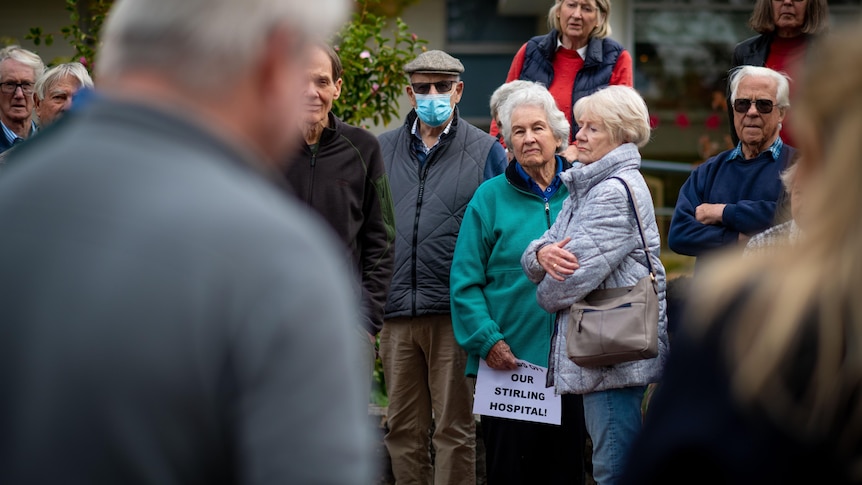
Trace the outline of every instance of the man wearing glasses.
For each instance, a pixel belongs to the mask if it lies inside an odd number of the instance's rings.
[[[16,46],[10,46],[0,51],[0,123],[2,131],[0,135],[0,153],[4,152],[17,143],[26,139],[37,131],[36,124],[32,121],[33,103],[33,93],[36,80],[41,76],[44,70],[44,65],[39,56],[34,53]]]
[[[796,150],[785,144],[779,136],[782,122],[789,107],[789,84],[786,76],[765,67],[744,66],[731,75],[731,102],[734,113],[734,126],[740,141],[736,148],[720,153],[695,169],[681,188],[668,235],[669,248],[678,253],[697,257],[715,249],[747,241],[749,237],[773,225],[778,201],[783,192],[779,176]]]
[[[454,338],[450,315],[449,274],[455,245],[465,208],[480,183],[504,172],[507,162],[506,152],[494,138],[459,117],[457,106],[465,86],[458,76],[465,70],[460,61],[441,51],[433,50],[421,54],[404,67],[411,84],[406,88],[412,107],[403,126],[379,136],[394,202],[396,234],[394,270],[380,340],[380,351],[389,399],[387,445],[396,482],[422,484],[475,483],[475,423],[472,413],[472,383],[465,375],[466,355]],[[436,453],[433,468],[429,450],[429,431],[434,415],[433,447]]]

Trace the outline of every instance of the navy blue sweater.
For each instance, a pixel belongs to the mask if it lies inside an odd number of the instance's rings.
[[[783,191],[779,175],[796,151],[791,147],[780,142],[780,148],[774,145],[754,158],[747,160],[732,155],[738,153],[736,149],[725,151],[708,160],[693,171],[680,190],[668,236],[669,248],[680,254],[697,256],[714,249],[737,243],[740,234],[753,235],[773,225],[777,202]],[[723,223],[714,225],[703,224],[695,218],[695,209],[702,203],[727,203],[723,213]],[[772,148],[777,148],[778,156],[774,157]]]

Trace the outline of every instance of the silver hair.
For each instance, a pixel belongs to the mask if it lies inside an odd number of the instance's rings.
[[[776,97],[776,103],[779,108],[786,108],[790,106],[789,97],[789,77],[785,74],[766,67],[752,66],[746,65],[734,70],[731,75],[730,81],[731,97],[731,104],[737,97],[737,93],[740,82],[746,77],[760,77],[772,79],[776,82],[777,87],[775,95]]]
[[[56,65],[48,70],[41,76],[38,79],[35,84],[35,93],[40,100],[44,100],[47,93],[53,88],[55,84],[67,77],[74,78],[78,83],[79,88],[92,88],[94,84],[86,68],[80,62],[71,62]]]
[[[11,45],[0,50],[0,64],[7,59],[12,59],[32,69],[34,73],[34,80],[40,78],[44,72],[45,67],[41,58],[35,53],[16,45]]]
[[[583,97],[576,102],[573,112],[575,120],[581,120],[585,114],[590,114],[596,117],[604,126],[610,134],[612,141],[619,144],[626,143],[634,143],[641,148],[649,142],[651,132],[648,109],[644,100],[637,91],[630,87],[619,85],[612,85],[604,88],[588,96]]]
[[[301,37],[322,39],[341,25],[349,13],[349,2],[345,0],[181,0],[118,0],[110,12],[104,29],[103,42],[96,64],[97,77],[112,77],[134,69],[154,68],[190,89],[211,89],[224,85],[225,81],[239,77],[253,63],[267,39],[277,29],[286,27]]]
[[[496,89],[491,95],[489,105],[492,118],[497,119],[499,110],[501,106],[511,93],[517,90],[534,83],[533,81],[518,80],[514,80],[503,84]]]
[[[557,151],[564,149],[569,135],[570,125],[565,115],[557,106],[553,97],[541,83],[530,82],[512,91],[499,108],[499,121],[502,127],[502,132],[507,146],[513,146],[511,138],[512,134],[512,116],[516,108],[524,106],[534,106],[543,109],[546,115],[547,121],[555,139],[563,141],[562,145]]]

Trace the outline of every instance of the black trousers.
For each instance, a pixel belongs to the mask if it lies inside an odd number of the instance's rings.
[[[582,396],[570,394],[562,396],[562,410],[560,426],[487,416],[481,416],[481,425],[486,453],[486,472],[488,485],[554,484],[584,484],[584,452],[586,437]]]

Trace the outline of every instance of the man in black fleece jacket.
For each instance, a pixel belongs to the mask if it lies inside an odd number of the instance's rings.
[[[321,44],[312,50],[303,94],[304,104],[299,126],[305,142],[286,166],[285,175],[296,196],[318,212],[331,226],[346,246],[347,255],[355,268],[362,300],[364,326],[357,329],[361,353],[359,366],[367,370],[364,375],[371,376],[375,355],[375,337],[383,325],[384,308],[391,278],[394,258],[394,212],[389,185],[379,144],[375,136],[363,129],[346,124],[331,113],[333,100],[340,95],[342,84],[342,65],[336,52],[327,44]]]

